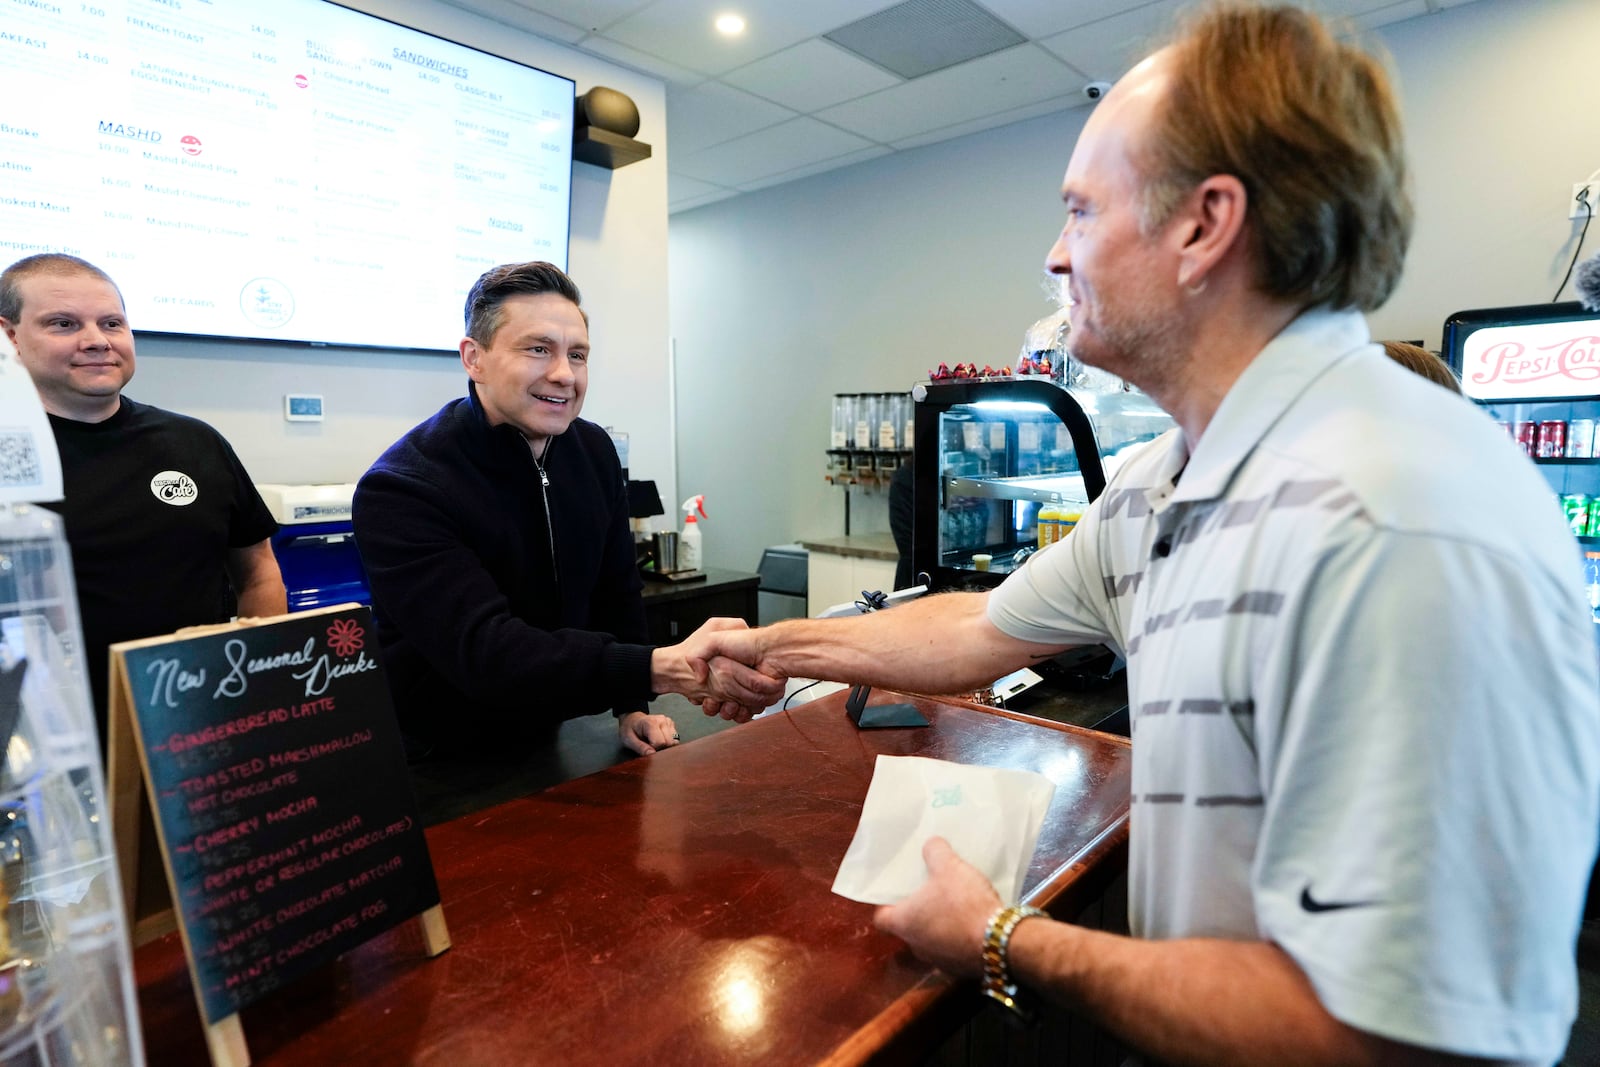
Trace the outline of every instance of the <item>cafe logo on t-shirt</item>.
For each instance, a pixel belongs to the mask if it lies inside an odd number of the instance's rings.
[[[158,500],[176,506],[186,506],[193,503],[198,498],[198,487],[192,478],[183,472],[168,470],[156,474],[151,480],[150,489]]]

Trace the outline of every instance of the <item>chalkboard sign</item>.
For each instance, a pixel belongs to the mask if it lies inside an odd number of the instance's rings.
[[[147,786],[153,794],[160,840],[199,1001],[208,1024],[215,1024],[265,994],[401,922],[438,905],[439,897],[367,608],[350,606],[209,632],[113,646],[112,716],[133,712]]]

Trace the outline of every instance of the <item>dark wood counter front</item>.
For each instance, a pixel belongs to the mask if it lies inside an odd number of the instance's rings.
[[[928,728],[858,731],[846,720],[842,693],[435,827],[427,833],[454,948],[428,961],[412,928],[397,928],[244,1013],[244,1030],[257,1064],[578,1065],[844,1064],[917,1061],[963,1023],[981,1002],[972,989],[952,983],[871,926],[873,907],[834,896],[829,888],[856,825],[877,754],[914,755],[1045,772],[1058,785],[1025,886],[1031,900],[1059,915],[1075,914],[1122,868],[1127,834],[1130,752],[1125,741],[1067,726],[966,705],[916,701],[933,724]],[[140,948],[136,961],[149,1062],[169,1067],[207,1062],[195,1005],[175,936]],[[873,704],[900,698],[875,692]]]

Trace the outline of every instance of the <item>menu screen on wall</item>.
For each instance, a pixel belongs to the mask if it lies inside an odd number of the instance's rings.
[[[318,0],[0,0],[0,267],[36,252],[68,252],[103,267],[121,286],[134,330],[349,345],[455,350],[466,290],[486,268],[506,262],[541,258],[567,265],[574,83],[569,80]]]

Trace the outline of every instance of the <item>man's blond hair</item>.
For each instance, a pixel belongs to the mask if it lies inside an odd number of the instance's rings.
[[[1366,51],[1336,39],[1319,19],[1295,7],[1266,7],[1228,2],[1203,9],[1171,45],[1171,88],[1137,157],[1145,179],[1141,219],[1148,230],[1163,224],[1199,182],[1215,174],[1229,174],[1241,180],[1248,194],[1247,232],[1258,262],[1257,288],[1296,305],[1372,310],[1385,303],[1400,275],[1413,224],[1398,109],[1384,66]]]

